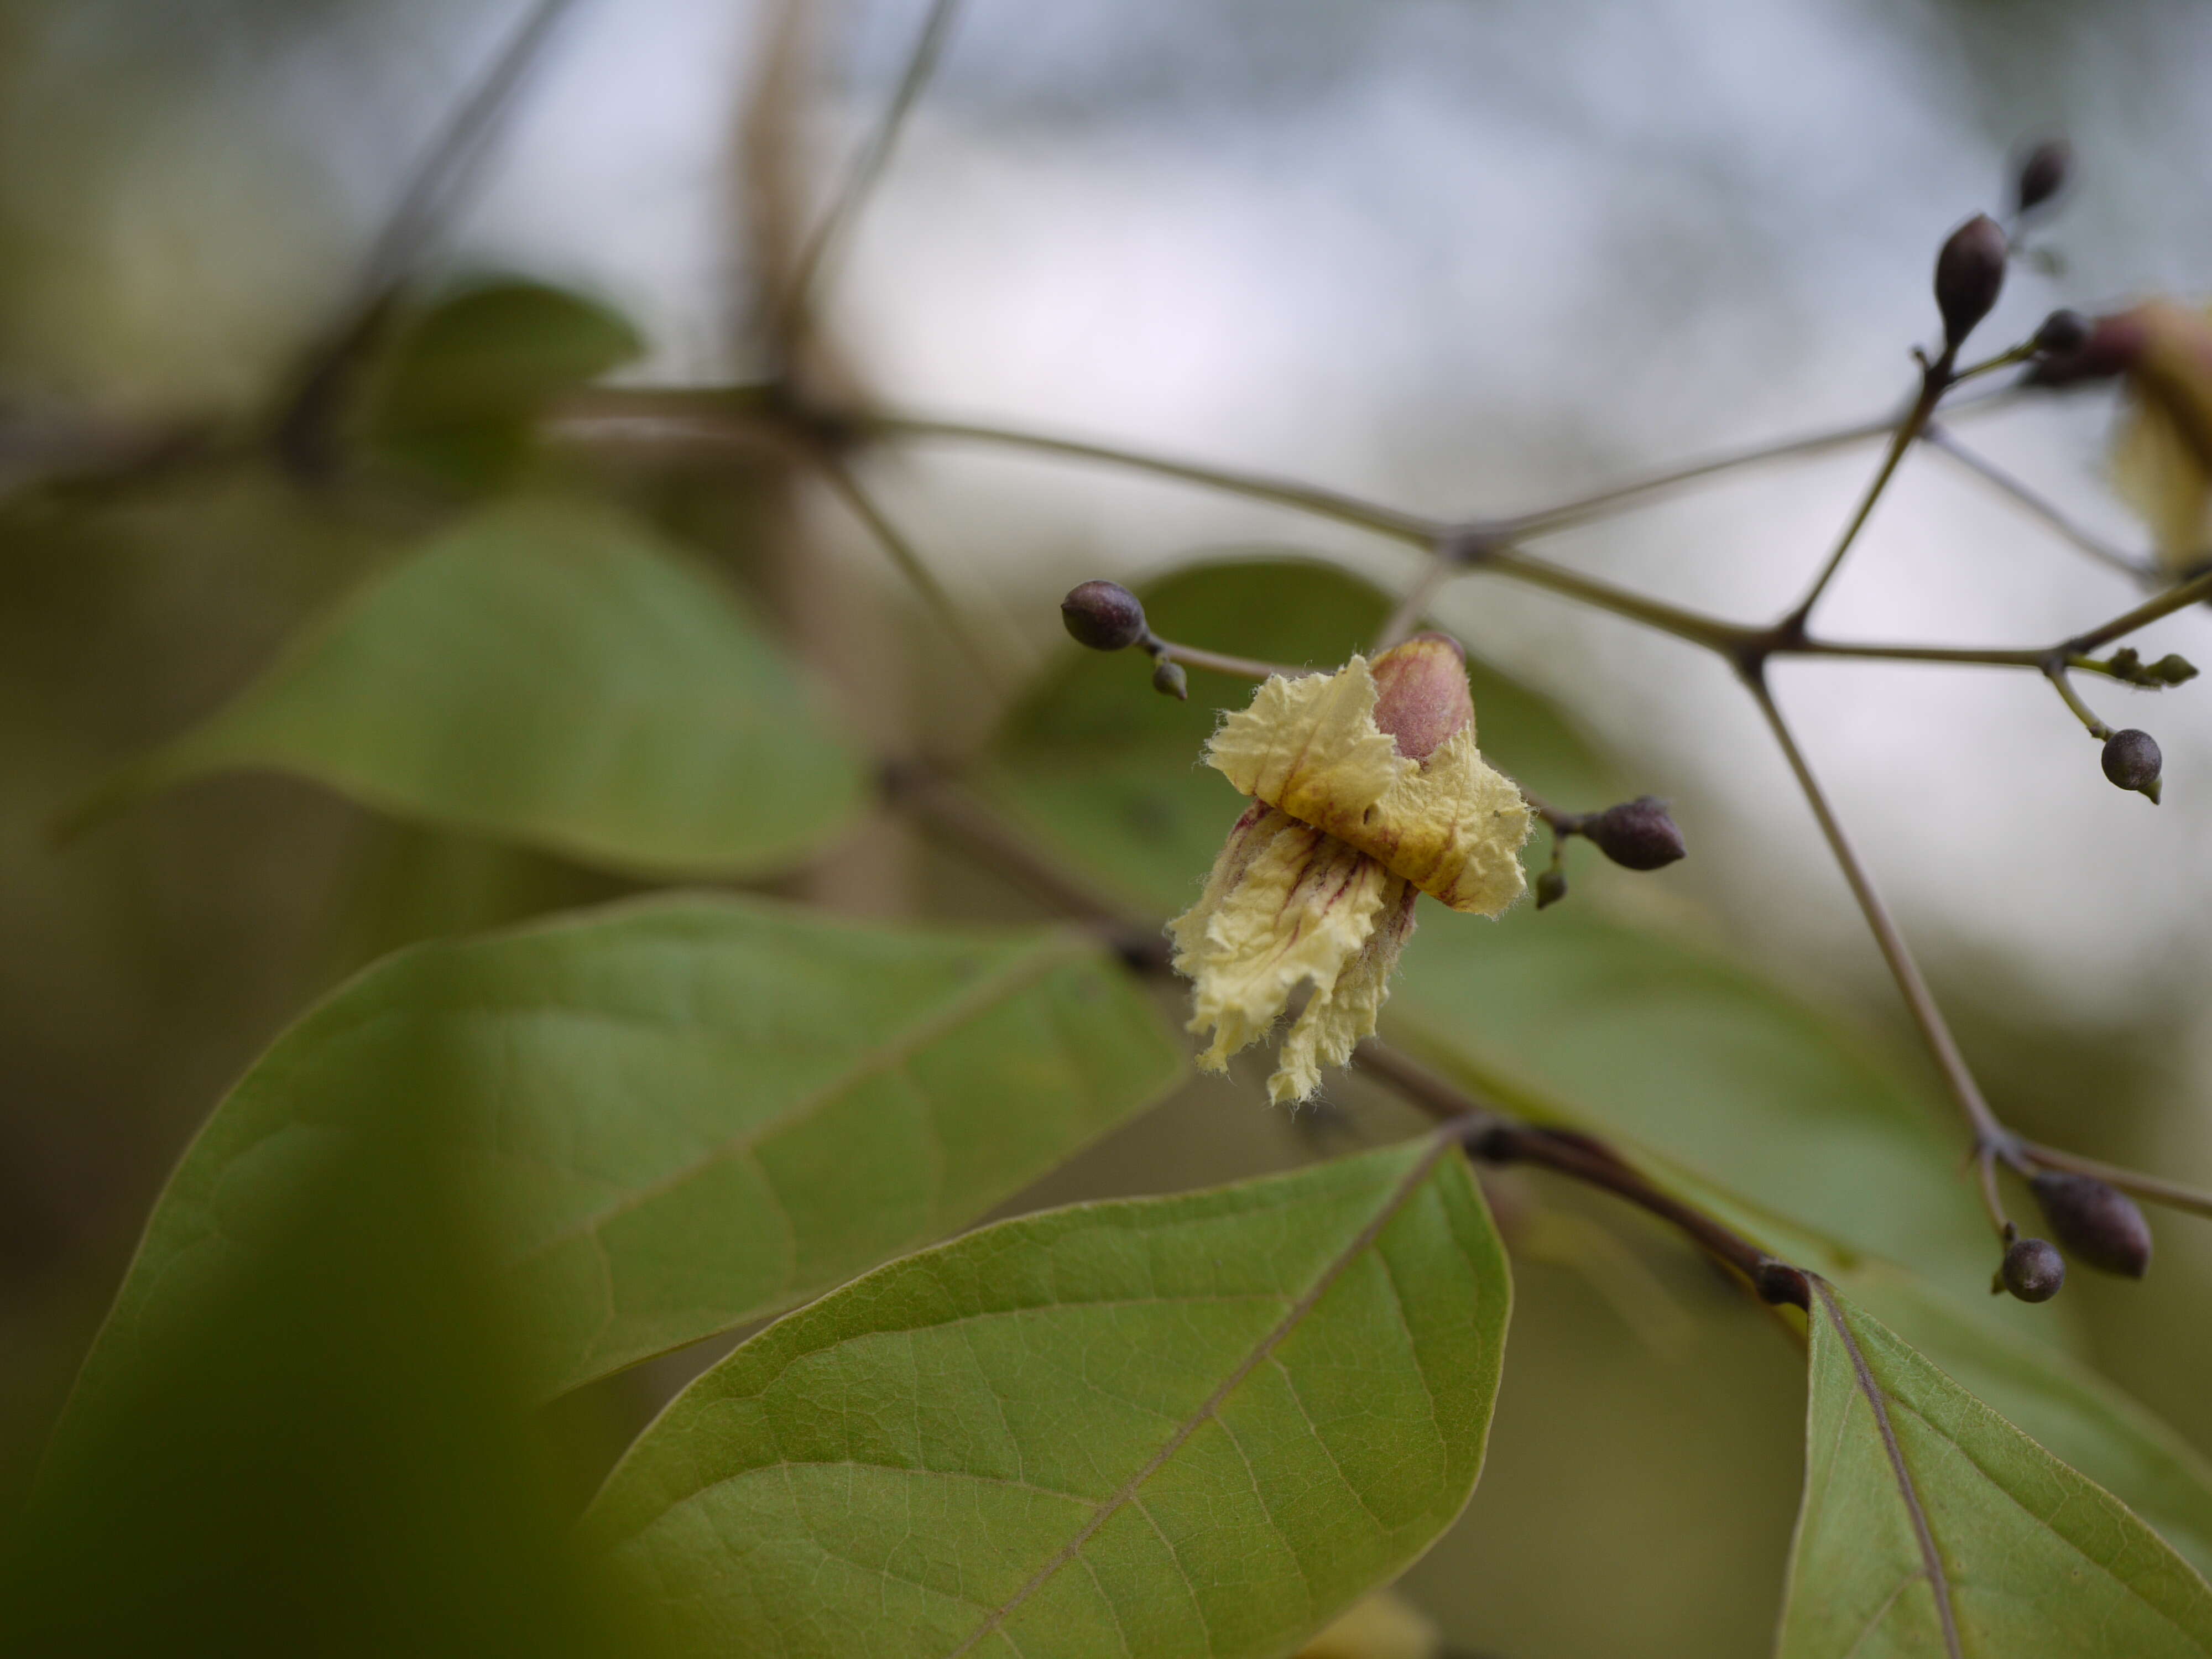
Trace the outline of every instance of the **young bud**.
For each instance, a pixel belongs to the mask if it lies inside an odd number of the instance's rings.
[[[2004,1290],[2020,1300],[2033,1304],[2047,1301],[2056,1295],[2063,1285],[2065,1269],[2063,1257],[2054,1245],[2041,1238],[2023,1237],[2014,1240],[2007,1248],[1992,1291]]]
[[[2033,343],[2039,353],[2051,356],[2067,357],[2081,350],[2090,341],[2093,324],[2080,312],[2063,307],[2050,313],[2038,329]]]
[[[1568,891],[1568,883],[1563,872],[1555,868],[1547,868],[1537,876],[1534,884],[1536,909],[1540,910],[1565,898]]]
[[[1187,676],[1182,666],[1164,655],[1156,659],[1152,681],[1154,689],[1162,694],[1174,696],[1180,701],[1188,701]]]
[[[2027,384],[2054,387],[2112,378],[2132,370],[2142,360],[2151,337],[2151,314],[2146,307],[2092,319],[2087,338],[2076,349],[2063,353],[2052,348],[2030,368],[2026,377]]]
[[[2082,1263],[2102,1271],[2139,1279],[2152,1257],[2153,1237],[2141,1210],[2127,1195],[2106,1182],[2087,1176],[2041,1170],[2030,1179],[2030,1188],[2059,1243]]]
[[[2158,744],[2148,732],[2130,727],[2113,733],[2104,745],[2100,760],[2104,774],[2112,783],[2121,789],[2146,792],[2158,786],[2163,759]]]
[[[1119,651],[1138,642],[1146,634],[1146,621],[1143,607],[1134,594],[1119,584],[1102,580],[1085,582],[1070,591],[1060,605],[1067,633],[1084,647],[1103,652]]]
[[[2015,200],[2017,210],[2023,213],[2038,207],[2058,194],[2065,187],[2074,156],[2070,144],[2063,139],[2052,139],[2036,145],[2024,156],[2015,176]]]
[[[2148,672],[2166,685],[2177,686],[2197,677],[2198,672],[2189,660],[2175,653],[2170,653],[2149,666]]]
[[[1613,862],[1629,869],[1646,872],[1659,869],[1684,857],[1686,850],[1681,833],[1667,811],[1666,802],[1647,795],[1609,808],[1585,821],[1581,832]]]
[[[1381,653],[1370,666],[1379,692],[1373,713],[1377,727],[1393,738],[1400,754],[1422,763],[1473,720],[1474,713],[1463,650],[1457,641],[1443,634],[1424,633]]]
[[[1935,274],[1935,294],[1945,327],[1948,347],[1956,348],[1995,306],[2003,283],[2008,246],[2003,230],[1986,215],[1978,215],[1954,231],[1941,250]]]

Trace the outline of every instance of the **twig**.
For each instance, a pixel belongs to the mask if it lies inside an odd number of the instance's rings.
[[[502,125],[518,106],[520,94],[575,0],[537,0],[419,161],[362,263],[349,298],[295,368],[269,430],[274,450],[298,475],[313,477],[329,472],[335,461],[331,433],[355,386],[362,363],[385,336],[399,289],[476,178]]]
[[[1261,681],[1279,677],[1297,678],[1307,670],[1197,647],[1147,635],[1143,647],[1156,656],[1164,656],[1188,666],[1208,670],[1236,678]]]
[[[1987,1148],[2017,1167],[2018,1141],[1990,1109],[1909,948],[1830,804],[1761,674],[1745,680],[1791,769],[1929,1049],[1935,1058],[1953,1099],[1973,1131],[1977,1157]],[[1993,1224],[2002,1237],[2006,1218],[1986,1191],[1984,1196]]]
[[[1922,434],[1923,441],[1984,480],[2082,552],[2139,581],[2151,584],[2158,579],[2158,568],[2148,560],[2121,550],[2083,527],[2045,496],[1952,435],[1945,426],[1931,422]]]
[[[830,207],[801,250],[786,290],[781,332],[788,338],[805,330],[811,298],[824,281],[830,255],[841,247],[890,160],[910,114],[939,64],[958,9],[958,0],[933,0],[890,100]]]
[[[1271,476],[1221,468],[1152,453],[1016,428],[931,419],[910,415],[872,413],[854,416],[854,425],[860,433],[922,440],[976,443],[1140,471],[1324,517],[1426,548],[1452,531],[1453,526],[1343,494]]]
[[[1785,635],[1801,635],[1815,606],[1838,572],[1897,471],[1905,453],[1931,416],[1952,377],[1954,349],[1948,347],[1941,356],[1924,368],[1921,391],[1897,428],[1881,465],[1829,556],[1802,598],[1788,614],[1781,626]]]
[[[1441,1123],[1461,1126],[1469,1156],[1486,1164],[1532,1164],[1610,1192],[1667,1222],[1742,1277],[1764,1300],[1806,1307],[1810,1300],[1806,1278],[1713,1218],[1662,1191],[1599,1139],[1572,1131],[1528,1125],[1498,1111],[1491,1103],[1455,1086],[1395,1048],[1370,1037],[1356,1048],[1353,1064]]]
[[[843,459],[825,449],[816,449],[813,458],[827,481],[871,532],[974,668],[984,677],[987,684],[998,688],[1001,672],[991,655],[970,633],[962,613],[933,573],[914,544],[891,521],[862,485]]]
[[[1439,539],[1415,580],[1409,586],[1373,641],[1370,655],[1378,655],[1404,641],[1418,626],[1462,562],[1456,543],[1449,538]]]

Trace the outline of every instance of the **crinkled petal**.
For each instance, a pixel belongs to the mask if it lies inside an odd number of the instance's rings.
[[[1269,1081],[1271,1097],[1278,1104],[1295,1104],[1309,1097],[1318,1089],[1322,1067],[1348,1064],[1359,1041],[1375,1033],[1389,980],[1405,942],[1414,927],[1413,906],[1419,890],[1401,877],[1390,876],[1379,908],[1380,918],[1362,949],[1334,981],[1315,990],[1280,1046],[1278,1068]]]
[[[1390,878],[1376,863],[1310,825],[1272,808],[1232,833],[1198,903],[1170,925],[1177,950],[1174,965],[1194,982],[1194,1012],[1187,1029],[1213,1038],[1199,1062],[1208,1070],[1224,1071],[1228,1057],[1267,1033],[1302,982],[1320,991],[1334,985],[1373,933]]]
[[[1207,759],[1241,791],[1310,823],[1320,823],[1324,812],[1357,814],[1379,799],[1405,775],[1419,770],[1373,720],[1378,689],[1368,662],[1355,654],[1345,669],[1331,675],[1276,676],[1263,683],[1248,708],[1228,714],[1209,744]]]
[[[1482,761],[1470,722],[1421,763],[1406,758],[1374,721],[1377,685],[1367,661],[1357,655],[1337,675],[1273,678],[1263,684],[1248,708],[1229,716],[1212,742],[1208,759],[1242,790],[1360,850],[1455,909],[1494,916],[1518,899],[1526,886],[1517,854],[1530,830],[1531,817],[1516,785]]]

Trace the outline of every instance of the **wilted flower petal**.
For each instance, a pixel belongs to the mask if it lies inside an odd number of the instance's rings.
[[[1372,934],[1390,878],[1379,865],[1320,830],[1269,807],[1246,813],[1225,846],[1198,904],[1171,924],[1176,968],[1197,983],[1192,1031],[1213,1035],[1200,1064],[1211,1070],[1224,1070],[1229,1056],[1267,1033],[1301,984],[1313,986],[1316,996],[1335,983]],[[1318,1081],[1317,1072],[1289,1098],[1303,1097]]]
[[[1455,909],[1494,915],[1518,899],[1526,884],[1517,857],[1531,820],[1517,787],[1481,761],[1471,719],[1422,763],[1398,753],[1396,743],[1376,724],[1376,678],[1364,658],[1355,655],[1338,674],[1267,681],[1247,709],[1229,715],[1209,745],[1208,760],[1240,789],[1354,846]]]
[[[2169,301],[2154,300],[2127,313],[2135,349],[2126,371],[2133,404],[2115,435],[2111,462],[2114,485],[2149,525],[2161,562],[2172,574],[2187,574],[2212,556],[2212,315]]]
[[[1269,1090],[1278,1103],[1301,1100],[1318,1088],[1322,1067],[1347,1062],[1359,1040],[1372,1033],[1421,890],[1458,909],[1495,915],[1524,890],[1518,854],[1530,817],[1516,786],[1482,763],[1475,741],[1463,659],[1455,641],[1429,635],[1385,653],[1373,667],[1357,655],[1337,674],[1269,678],[1246,709],[1228,715],[1209,746],[1207,759],[1255,801],[1234,827],[1198,903],[1172,924],[1176,967],[1196,984],[1191,1030],[1212,1036],[1200,1064],[1221,1071],[1231,1054],[1265,1035],[1303,985],[1310,994],[1285,1040]]]

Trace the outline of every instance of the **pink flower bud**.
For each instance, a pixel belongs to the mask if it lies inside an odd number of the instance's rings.
[[[1399,753],[1424,763],[1443,744],[1473,721],[1474,715],[1463,650],[1457,641],[1438,633],[1424,633],[1381,653],[1370,666],[1379,693],[1373,714],[1376,726],[1393,738]]]

